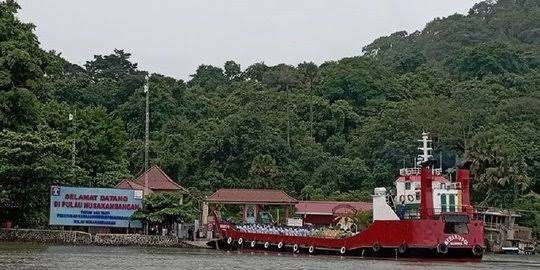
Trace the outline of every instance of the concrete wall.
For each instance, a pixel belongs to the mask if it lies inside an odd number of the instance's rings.
[[[17,229],[0,229],[0,242],[29,242],[46,243],[69,244],[105,245],[112,246],[145,246],[168,247],[187,247],[186,243],[174,236],[146,235],[132,234],[97,234],[93,235],[89,233],[77,231],[47,230]]]

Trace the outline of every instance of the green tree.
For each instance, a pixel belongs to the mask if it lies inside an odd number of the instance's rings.
[[[224,73],[226,77],[230,80],[232,80],[238,78],[239,75],[241,75],[241,69],[240,64],[238,64],[235,62],[231,60],[228,61],[224,63]]]
[[[502,206],[517,199],[520,194],[529,189],[531,184],[531,180],[527,173],[527,164],[525,160],[526,150],[527,145],[522,145],[518,136],[511,131],[508,127],[502,126],[496,126],[479,133],[473,137],[470,150],[468,153],[468,158],[473,160],[473,172],[477,175],[476,182],[477,180],[476,188],[485,194],[483,203],[489,205],[498,204]]]
[[[81,185],[88,180],[81,168],[71,166],[71,154],[69,142],[62,139],[62,135],[46,127],[41,127],[36,131],[20,133],[11,131],[0,132],[0,185],[4,199],[8,199],[15,208],[4,217],[12,220],[21,227],[37,227],[47,225],[49,201],[49,190],[51,185]]]
[[[182,197],[183,195],[179,193],[153,193],[144,197],[142,204],[142,208],[136,211],[131,218],[135,220],[140,220],[148,223],[149,224],[172,224],[176,222],[181,223],[187,223],[191,222],[198,217],[197,210],[197,206],[192,203],[191,201],[184,203]]]

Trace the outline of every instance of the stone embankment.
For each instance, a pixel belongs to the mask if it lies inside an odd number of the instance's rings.
[[[135,234],[97,234],[94,235],[92,244],[97,245],[122,246],[145,246],[168,247],[186,247],[182,240],[174,236],[145,235]]]
[[[20,229],[0,229],[0,242],[27,242],[50,243],[82,244],[92,244],[92,235],[86,232],[74,231],[48,230]]]
[[[76,231],[48,230],[18,229],[0,229],[0,242],[26,242],[49,243],[83,245],[95,245],[118,246],[143,246],[166,247],[189,247],[193,246],[185,243],[180,239],[174,236],[145,235],[133,234],[92,234],[84,232]]]

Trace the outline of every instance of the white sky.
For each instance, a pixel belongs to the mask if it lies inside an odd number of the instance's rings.
[[[18,0],[22,8],[19,17],[23,20],[37,25],[36,31],[43,48],[56,50],[72,63],[83,64],[97,54],[109,54],[115,48],[124,49],[133,54],[133,61],[139,63],[139,68],[186,80],[201,63],[222,66],[226,60],[233,60],[241,64],[243,69],[253,63],[262,61],[270,65],[281,63],[296,64],[305,61],[312,61],[318,64],[323,62],[361,54],[361,48],[380,36],[403,30],[410,32],[421,29],[434,17],[443,17],[456,13],[466,14],[469,8],[478,0],[273,0],[146,0]]]

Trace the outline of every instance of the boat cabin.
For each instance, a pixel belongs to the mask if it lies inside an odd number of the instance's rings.
[[[442,173],[442,168],[430,168],[431,172],[432,200],[433,210],[434,214],[438,215],[442,213],[453,212],[461,212],[463,199],[461,186],[459,182],[453,182]],[[402,168],[399,172],[399,177],[395,180],[396,193],[393,202],[396,209],[403,202],[406,206],[405,218],[419,218],[419,208],[421,201],[421,169],[417,167],[412,168]],[[428,137],[427,133],[422,134],[422,146],[418,150],[422,150],[422,154],[418,156],[417,163],[419,166],[422,162],[430,160],[433,157],[432,152],[431,141]]]

